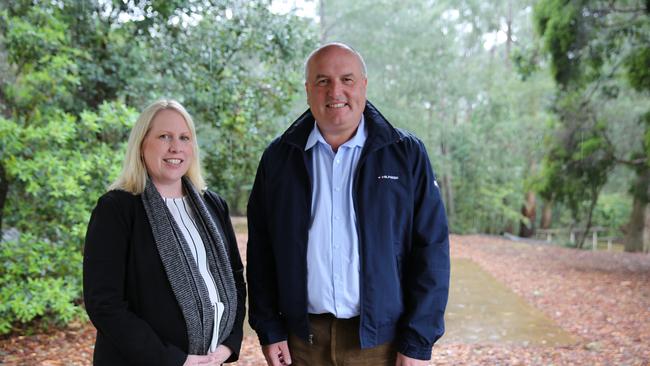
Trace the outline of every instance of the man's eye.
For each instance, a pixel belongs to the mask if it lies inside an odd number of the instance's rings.
[[[319,79],[321,80],[317,80],[316,83],[318,85],[325,85],[327,84],[327,80],[325,79]]]

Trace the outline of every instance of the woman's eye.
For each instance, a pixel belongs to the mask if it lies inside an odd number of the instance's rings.
[[[168,140],[172,137],[171,136],[167,134],[163,134],[159,136],[160,139],[164,140]]]
[[[181,135],[180,140],[186,142],[190,141],[190,137],[188,136],[182,136]]]

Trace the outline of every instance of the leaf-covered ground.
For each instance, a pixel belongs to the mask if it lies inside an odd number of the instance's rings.
[[[542,245],[525,244],[484,236],[453,236],[452,241],[452,257],[471,259],[523,298],[530,304],[544,313],[578,340],[570,346],[556,347],[492,344],[488,342],[475,344],[446,344],[434,347],[431,365],[650,365],[650,255],[585,251]],[[18,336],[0,341],[0,359],[2,365],[87,365],[91,363],[94,328],[87,324],[79,324],[67,330],[32,336]],[[241,360],[235,366],[265,365],[256,340],[252,334],[245,337]],[[240,244],[245,243],[245,235],[239,235]]]

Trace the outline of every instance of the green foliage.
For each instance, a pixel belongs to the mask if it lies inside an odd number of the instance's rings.
[[[523,47],[514,50],[511,57],[513,64],[516,69],[519,76],[521,77],[522,81],[526,81],[534,74],[539,71],[540,67],[539,63],[536,60],[537,53],[535,49]]]
[[[164,62],[153,65],[146,71],[152,75],[165,75],[162,81],[150,78],[132,86],[126,93],[127,99],[144,103],[143,96],[148,100],[163,96],[175,96],[185,104],[197,123],[199,130],[198,134],[209,185],[225,196],[233,205],[234,212],[243,213],[261,151],[278,132],[290,123],[292,117],[285,117],[296,94],[302,90],[302,63],[307,54],[315,45],[309,35],[307,22],[294,17],[274,15],[261,3],[244,3],[239,7],[213,9],[195,26],[182,33],[164,32],[148,41],[149,59],[165,56]],[[160,84],[157,90],[148,85],[153,82]]]
[[[641,91],[643,90],[650,91],[650,47],[645,47],[636,50],[629,55],[626,60],[627,73],[628,81],[636,90]]]
[[[18,0],[0,4],[0,205],[0,233],[9,231],[15,234],[3,240],[0,263],[6,264],[0,274],[0,335],[10,331],[13,326],[34,321],[62,324],[81,314],[81,249],[89,215],[97,199],[120,169],[129,130],[139,110],[158,97],[169,97],[182,101],[195,118],[210,187],[223,193],[230,202],[242,202],[254,177],[254,169],[263,148],[280,129],[278,117],[286,113],[301,85],[300,62],[313,45],[309,25],[295,16],[282,16],[270,13],[266,1],[226,1],[178,0],[136,2],[71,0],[35,3],[29,0]]]
[[[622,236],[621,229],[628,221],[632,207],[630,197],[622,193],[610,193],[608,194],[602,194],[599,198],[594,213],[593,221],[595,226],[605,227],[614,229],[613,235]]]
[[[8,332],[14,322],[27,323],[38,318],[58,324],[64,324],[84,313],[78,306],[81,293],[81,252],[87,221],[98,196],[104,192],[108,182],[116,177],[122,159],[125,142],[130,126],[137,116],[136,112],[118,103],[104,103],[97,112],[85,112],[78,118],[64,112],[54,111],[31,120],[27,126],[0,117],[0,145],[4,147],[2,158],[12,185],[5,212],[11,212],[5,223],[17,232],[17,238],[2,242],[0,278],[0,334]]]
[[[543,110],[552,92],[551,78],[545,73],[536,72],[543,67],[535,63],[537,50],[533,41],[527,8],[533,2],[479,1],[448,1],[426,2],[409,0],[398,3],[365,1],[350,2],[331,0],[325,2],[324,27],[321,31],[327,41],[345,41],[363,53],[369,70],[368,97],[395,125],[412,131],[422,139],[427,146],[443,194],[451,229],[455,233],[514,231],[522,218],[520,211],[527,188],[522,182],[534,171],[541,154],[540,141],[548,114]],[[502,24],[506,23],[507,14],[512,14],[510,19],[514,36],[518,43],[532,46],[507,53],[513,44],[495,44],[492,49],[486,49],[486,41],[492,32],[503,31]],[[512,70],[511,58],[526,71],[526,84]]]
[[[14,322],[28,323],[36,319],[41,319],[47,322],[59,325],[65,324],[74,319],[85,316],[83,310],[77,305],[81,289],[81,275],[80,271],[81,253],[79,249],[74,250],[63,243],[58,244],[39,239],[32,234],[23,233],[19,239],[4,241],[0,250],[0,256],[2,263],[0,270],[0,334],[8,333],[12,328]]]
[[[640,1],[624,1],[543,0],[535,6],[534,17],[538,32],[545,45],[545,50],[551,57],[552,73],[558,86],[553,111],[558,117],[558,124],[553,132],[547,135],[547,152],[538,187],[545,197],[567,204],[573,213],[574,224],[584,219],[589,226],[599,195],[617,164],[623,164],[638,174],[637,178],[644,177],[650,156],[647,144],[648,124],[638,122],[647,111],[649,100],[646,91],[650,89],[650,50],[647,45],[650,40],[650,19],[645,12],[645,5]],[[631,186],[639,186],[636,179],[625,182]],[[632,190],[635,199],[642,198],[636,190]],[[647,187],[645,180],[641,178],[640,186]]]
[[[602,125],[592,126],[590,121],[577,117],[578,111],[571,110],[568,105],[563,110],[571,119],[566,117],[565,121],[572,121],[573,125],[566,122],[558,127],[554,133],[552,144],[543,161],[543,168],[540,173],[540,181],[537,187],[542,196],[549,200],[566,203],[573,213],[574,220],[584,219],[589,215],[583,211],[585,201],[594,202],[598,199],[598,195],[607,181],[609,172],[613,169],[615,163],[611,146],[604,137]]]
[[[566,0],[541,0],[535,7],[535,14],[534,18],[538,32],[544,36],[546,50],[552,54],[552,63],[551,68],[553,76],[560,84],[565,85],[579,78],[579,71],[580,59],[577,53],[582,45],[580,43],[580,23],[576,20],[579,15],[579,2],[575,2]]]

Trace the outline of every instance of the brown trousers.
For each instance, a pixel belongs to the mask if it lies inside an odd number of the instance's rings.
[[[292,366],[394,366],[396,361],[396,348],[390,343],[367,349],[361,349],[359,338],[359,317],[348,319],[338,319],[330,314],[309,315],[310,324],[313,336],[311,344],[290,333],[288,343],[292,361]]]

